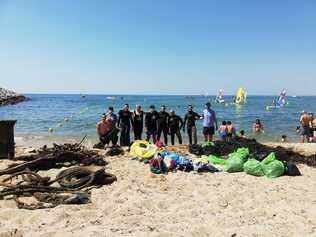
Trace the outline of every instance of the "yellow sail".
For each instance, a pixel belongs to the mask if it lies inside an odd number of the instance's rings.
[[[240,88],[237,90],[235,103],[238,104],[244,103],[246,98],[245,97],[245,92],[243,88]]]

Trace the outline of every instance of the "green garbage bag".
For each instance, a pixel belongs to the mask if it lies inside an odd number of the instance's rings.
[[[271,152],[265,159],[261,161],[262,166],[263,165],[266,165],[275,160],[276,160],[276,156],[274,152]]]
[[[249,149],[247,148],[241,148],[237,149],[236,153],[240,154],[244,160],[245,162],[249,156],[250,152],[249,154]]]
[[[284,164],[280,161],[276,159],[275,154],[276,153],[271,153],[269,156],[264,159],[261,163],[262,169],[266,177],[271,178],[275,178],[279,177],[283,175],[285,170]]]
[[[215,165],[224,165],[226,164],[226,160],[222,159],[221,159],[218,157],[214,155],[209,155],[207,158],[207,160],[211,163]]]
[[[240,154],[236,153],[232,153],[226,161],[225,167],[225,171],[232,173],[235,172],[241,172],[243,171],[244,161],[243,157]]]
[[[244,165],[244,171],[248,174],[256,176],[264,176],[264,173],[261,166],[261,163],[255,159],[249,159]]]

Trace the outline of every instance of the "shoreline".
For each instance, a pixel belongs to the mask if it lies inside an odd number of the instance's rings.
[[[80,136],[59,135],[49,134],[47,135],[43,134],[39,135],[35,135],[15,134],[15,142],[17,146],[24,146],[39,147],[45,145],[51,145],[54,143],[60,144],[69,143],[73,143],[78,142],[82,139],[84,135]],[[259,142],[265,145],[272,146],[272,147],[281,146],[287,148],[293,148],[298,150],[303,149],[297,147],[304,147],[308,149],[313,149],[314,146],[316,154],[316,143],[303,143],[292,141],[287,142],[271,141],[271,139],[260,139],[253,137],[249,137],[249,139],[255,139]],[[96,135],[87,135],[87,136],[84,142],[84,145],[89,148],[93,148],[91,147],[100,141]],[[188,144],[188,137],[183,135],[183,144]],[[198,143],[202,143],[204,138],[202,136],[198,136]],[[176,138],[175,145],[179,145]],[[216,136],[214,140],[220,140]],[[131,134],[131,138],[134,137]],[[171,145],[170,142],[169,140],[169,145]],[[131,139],[132,143],[133,139]],[[143,138],[144,140],[144,135]]]

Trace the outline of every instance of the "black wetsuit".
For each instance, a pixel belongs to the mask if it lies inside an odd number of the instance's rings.
[[[157,139],[160,140],[161,135],[163,132],[164,138],[164,142],[166,146],[168,143],[168,120],[170,116],[169,115],[167,112],[160,112],[158,113],[157,126],[158,131],[157,135]]]
[[[142,138],[143,127],[144,113],[143,111],[140,111],[139,114],[136,114],[135,110],[133,113],[133,122],[134,136],[134,140],[141,140]]]
[[[182,144],[182,138],[181,133],[180,131],[184,124],[182,118],[180,116],[176,115],[173,115],[169,117],[168,122],[169,129],[171,137],[171,144],[174,145],[174,140],[176,134],[177,138],[178,136],[179,144]]]
[[[107,133],[103,135],[99,135],[100,142],[105,145],[110,143],[111,141],[113,146],[116,146],[118,139],[118,129],[116,127],[112,127],[114,128],[108,132]]]
[[[145,126],[147,130],[147,141],[149,141],[151,136],[153,139],[154,144],[156,142],[157,130],[157,123],[158,113],[157,111],[153,111],[151,112],[147,112],[145,116]]]
[[[189,144],[192,144],[192,140],[194,140],[194,144],[197,144],[197,131],[195,121],[199,119],[200,117],[200,115],[192,111],[186,113],[184,121],[184,124],[183,129],[187,123],[187,131],[189,139]]]
[[[118,127],[119,127],[121,131],[120,138],[120,145],[123,146],[129,146],[130,144],[130,131],[132,120],[132,114],[130,111],[126,111],[120,110],[118,114],[119,115],[118,122]]]

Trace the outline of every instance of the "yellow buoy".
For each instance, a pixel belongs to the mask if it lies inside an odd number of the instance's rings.
[[[48,132],[50,132],[50,133],[54,131],[54,129],[52,128],[48,128]]]

